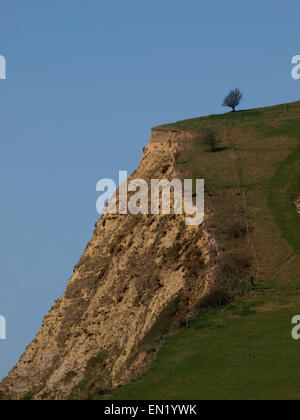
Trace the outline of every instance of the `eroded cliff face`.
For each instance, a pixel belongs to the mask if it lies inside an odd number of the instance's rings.
[[[42,327],[17,364],[0,386],[1,391],[13,398],[22,398],[26,394],[35,399],[87,398],[91,395],[104,394],[107,390],[128,382],[140,375],[148,368],[156,348],[172,328],[182,326],[195,312],[197,306],[215,287],[217,265],[218,245],[213,236],[202,226],[185,226],[185,215],[156,216],[110,215],[106,214],[101,217],[97,224],[93,236],[77,266],[64,294],[55,304],[45,318]],[[180,175],[176,172],[175,157],[184,141],[193,137],[193,133],[155,129],[145,150],[138,169],[130,178],[142,178],[148,181],[152,178],[165,178],[172,179]]]

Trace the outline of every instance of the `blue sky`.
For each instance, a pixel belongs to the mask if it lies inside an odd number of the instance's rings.
[[[40,327],[44,316],[57,298],[62,294],[75,265],[89,240],[98,217],[96,210],[96,182],[102,178],[117,178],[119,169],[131,172],[137,167],[143,148],[150,136],[150,128],[159,124],[224,111],[220,104],[228,90],[237,86],[245,93],[243,108],[271,105],[300,99],[300,82],[291,78],[291,58],[300,52],[299,29],[300,2],[295,0],[233,1],[164,0],[57,0],[1,0],[0,33],[0,54],[7,59],[7,80],[0,80],[0,168],[1,190],[0,221],[0,314],[7,318],[7,341],[0,341],[0,378],[6,375]]]

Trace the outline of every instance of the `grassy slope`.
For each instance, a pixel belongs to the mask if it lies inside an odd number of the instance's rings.
[[[249,245],[253,252],[256,285],[250,294],[237,300],[229,306],[201,312],[197,318],[177,335],[169,338],[149,372],[142,378],[125,387],[115,390],[110,397],[116,399],[300,399],[300,370],[298,366],[300,343],[291,339],[291,318],[300,312],[300,218],[296,213],[293,202],[300,193],[300,103],[200,118],[176,123],[168,126],[200,131],[209,126],[216,128],[223,143],[218,153],[208,154],[198,139],[187,145],[187,150],[180,158],[181,168],[196,178],[205,178],[207,189],[214,192],[205,198],[208,205],[221,210],[214,215],[214,221],[218,224],[226,223],[226,218],[235,213],[240,202],[236,200],[237,195],[245,198],[243,211],[254,229],[249,238]]]

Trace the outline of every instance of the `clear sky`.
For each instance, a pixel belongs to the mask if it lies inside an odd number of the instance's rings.
[[[300,52],[299,28],[300,0],[221,1],[179,0],[0,0],[0,54],[7,59],[7,80],[0,80],[0,173],[1,185],[0,226],[0,314],[7,318],[7,341],[0,341],[0,378],[7,374],[41,325],[42,319],[54,302],[63,292],[77,262],[91,236],[96,220],[96,183],[101,178],[117,178],[119,170],[133,171],[137,167],[143,148],[150,136],[150,128],[159,124],[224,111],[220,105],[228,90],[237,86],[245,93],[243,108],[271,105],[300,99],[300,82],[291,78],[291,58]]]

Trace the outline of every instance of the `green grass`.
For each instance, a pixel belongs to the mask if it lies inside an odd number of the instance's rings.
[[[215,209],[210,227],[213,231],[214,226],[224,227],[236,214],[246,217],[252,229],[249,245],[252,251],[255,270],[255,286],[252,291],[232,304],[209,311],[202,311],[189,326],[168,339],[148,373],[138,380],[126,386],[114,390],[109,397],[116,400],[167,399],[230,400],[234,399],[253,400],[300,399],[300,372],[298,365],[300,354],[300,343],[291,338],[291,318],[300,312],[299,300],[300,294],[300,217],[296,212],[294,201],[300,194],[300,102],[291,104],[240,112],[197,118],[163,126],[167,128],[175,127],[199,132],[199,138],[188,144],[187,150],[179,156],[178,164],[186,173],[196,178],[204,178],[208,190],[213,193],[206,196],[206,205]],[[203,132],[210,127],[218,131],[222,148],[217,153],[207,153],[200,140]],[[241,195],[237,195],[237,190],[244,194],[246,201],[242,207]],[[226,249],[234,245],[228,240],[222,244]]]
[[[203,314],[186,329],[182,330],[178,336],[171,337],[160,353],[158,359],[151,370],[141,379],[127,386],[114,391],[112,395],[112,399],[194,399],[198,400],[215,399],[298,399],[300,395],[300,372],[297,366],[300,349],[300,343],[293,341],[290,335],[290,321],[295,312],[287,309],[282,309],[275,312],[267,312],[256,314],[248,310],[242,310],[240,316],[232,314],[233,310],[219,310],[208,314]]]
[[[271,186],[272,190],[270,195],[269,204],[272,209],[279,227],[283,236],[291,245],[295,251],[300,252],[300,217],[296,214],[294,202],[300,195],[300,147],[298,147],[296,151],[287,158],[280,167],[273,179]]]

